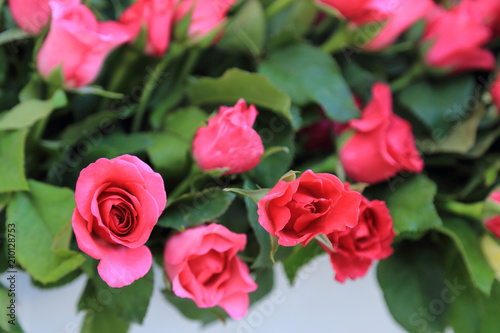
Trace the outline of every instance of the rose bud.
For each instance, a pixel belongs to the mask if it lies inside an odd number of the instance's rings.
[[[13,18],[17,25],[25,32],[35,35],[40,33],[42,29],[46,26],[49,20],[51,12],[49,5],[49,0],[8,0],[8,4]],[[72,2],[79,3],[81,0],[54,0],[62,4]]]
[[[423,169],[423,162],[415,146],[415,142],[410,123],[394,114],[392,110],[392,100],[390,87],[386,84],[376,83],[372,88],[372,99],[364,109],[361,118],[352,120],[348,124],[349,129],[354,130],[353,134],[341,149],[340,154],[340,160],[348,176],[357,182],[372,184],[383,181],[392,177],[401,171],[406,171],[420,173]]]
[[[263,143],[259,135],[252,127],[258,114],[254,105],[247,106],[246,102],[241,98],[234,107],[220,107],[218,114],[208,120],[208,126],[199,128],[193,140],[192,151],[194,159],[202,170],[209,170],[217,168],[230,168],[225,174],[234,174],[246,172],[256,167],[259,163],[264,151]]]
[[[179,297],[192,299],[201,308],[210,308],[218,305],[223,309],[234,319],[241,319],[246,315],[249,305],[249,293],[257,290],[257,285],[250,277],[248,266],[237,256],[237,252],[244,250],[246,243],[246,235],[234,233],[222,225],[212,224],[198,226],[173,235],[166,243],[164,253],[164,264],[167,276],[172,283],[173,292]]]
[[[320,244],[329,255],[334,271],[336,272],[335,279],[341,282],[345,282],[346,278],[354,279],[365,275],[374,260],[378,260],[386,258],[393,253],[391,245],[395,236],[393,228],[393,221],[386,206],[385,202],[376,200],[370,201],[363,197],[360,207],[358,224],[354,227],[327,235],[332,245],[334,251],[330,250],[326,245]]]
[[[72,1],[64,5],[58,2],[51,1],[50,5],[52,12],[52,18],[49,33],[37,56],[37,67],[42,76],[47,78],[56,67],[61,64],[64,77],[64,86],[68,88],[76,88],[90,84],[97,78],[106,57],[113,49],[130,40],[130,35],[123,25],[113,21],[98,22],[90,9],[76,1]]]
[[[423,36],[423,40],[431,45],[425,57],[426,63],[433,67],[448,69],[454,72],[459,72],[467,70],[492,70],[495,66],[495,59],[493,55],[488,49],[481,48],[490,41],[492,33],[478,13],[475,2],[467,1],[463,1],[448,11],[440,7],[428,18]]]
[[[294,246],[300,243],[304,246],[312,239],[321,234],[327,235],[335,231],[341,231],[354,227],[357,223],[361,194],[344,188],[343,183],[334,175],[323,173],[316,174],[310,170],[306,170],[299,178],[289,182],[281,180],[258,203],[258,210],[259,222],[265,230],[278,238],[278,244],[285,246]]]
[[[147,35],[145,50],[146,54],[159,57],[163,56],[168,48],[170,41],[170,37],[174,14],[175,0],[138,0],[125,10],[118,20],[130,29],[130,32],[134,39],[139,35],[143,26],[145,26]]]
[[[145,275],[151,267],[152,261],[152,255],[148,247],[144,245],[151,233],[166,204],[166,194],[162,177],[153,171],[150,167],[135,156],[124,155],[110,160],[102,158],[82,170],[76,184],[75,198],[76,204],[72,219],[73,228],[79,248],[91,257],[100,260],[97,270],[100,276],[110,287],[122,287],[128,285]]]

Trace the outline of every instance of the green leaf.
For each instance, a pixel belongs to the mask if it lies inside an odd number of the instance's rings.
[[[70,91],[78,94],[87,95],[96,95],[102,97],[113,99],[123,99],[125,96],[121,93],[113,92],[104,90],[102,87],[94,85],[90,86],[86,86],[75,89]]]
[[[80,140],[87,140],[95,145],[99,145],[102,141],[105,135],[110,133],[115,129],[115,125],[113,123],[118,117],[118,113],[111,111],[103,111],[90,115],[81,122],[69,124],[64,130],[61,135],[61,144],[68,146],[72,146]]]
[[[175,134],[169,133],[161,133],[153,135],[153,144],[147,150],[149,156],[155,168],[159,172],[166,176],[167,179],[170,178],[185,176],[187,171],[190,169],[191,159],[191,143]]]
[[[30,193],[21,192],[15,193],[7,210],[7,223],[11,223],[16,225],[17,238],[21,240],[31,240],[27,242],[19,242],[16,251],[16,258],[18,263],[35,279],[43,283],[49,283],[57,281],[80,266],[86,260],[80,253],[69,249],[69,242],[72,232],[70,227],[72,214],[75,206],[73,191],[65,188],[60,188],[31,180],[29,182]]]
[[[436,184],[423,175],[415,175],[408,178],[399,176],[389,181],[391,185],[387,186],[367,189],[371,196],[378,199],[386,202],[393,220],[396,233],[399,233],[407,231],[412,232],[422,231],[441,226],[442,222],[436,211],[434,204],[434,199],[437,189]]]
[[[206,323],[216,320],[217,318],[214,314],[210,308],[199,308],[193,300],[186,298],[181,298],[177,296],[171,291],[163,290],[163,293],[167,301],[177,308],[182,314],[185,317],[192,320],[197,320]],[[222,309],[218,311],[223,312]]]
[[[188,227],[192,227],[202,223],[211,221],[222,215],[228,209],[235,197],[234,193],[227,192],[217,188],[211,188],[202,192],[190,193],[176,198],[175,202],[168,206],[158,222],[160,226],[173,228],[178,230],[182,230]]]
[[[272,83],[291,97],[293,102],[299,105],[304,105],[314,102],[322,106],[329,118],[342,122],[358,117],[359,113],[354,104],[354,100],[349,89],[342,76],[339,67],[331,56],[312,46],[304,44],[296,44],[270,53],[268,59],[259,65],[259,72],[267,76]]]
[[[167,114],[164,121],[163,126],[164,132],[174,135],[185,140],[186,142],[191,143],[194,137],[196,132],[200,127],[205,125],[207,120],[208,116],[204,111],[198,108],[194,107],[186,107],[188,108],[179,109],[174,112]]]
[[[264,12],[261,3],[256,0],[248,0],[245,4],[237,13],[235,17],[229,22],[225,30],[224,35],[217,45],[217,47],[229,53],[244,53],[249,52],[252,56],[257,56],[261,54],[265,43],[265,21]]]
[[[234,68],[226,71],[222,77],[216,79],[210,78],[202,78],[190,83],[188,90],[188,94],[193,104],[200,105],[208,104],[223,105],[231,105],[236,103],[239,99],[244,98],[248,104],[254,104],[258,107],[263,107],[271,110],[284,117],[291,123],[292,119],[290,110],[291,102],[288,96],[274,86],[265,75],[250,73]]]
[[[80,332],[83,333],[108,332],[119,333],[126,333],[129,329],[130,323],[117,316],[112,312],[106,309],[99,311],[93,309],[89,309],[85,317],[82,328]]]
[[[17,41],[19,40],[26,39],[31,37],[31,35],[18,28],[11,28],[0,33],[0,45],[1,45]]]
[[[28,100],[17,105],[12,109],[3,113],[0,119],[0,130],[12,130],[26,128],[31,126],[39,120],[46,117],[56,108],[64,106],[67,102],[64,92],[57,90],[52,99],[44,101],[40,100]]]
[[[244,196],[242,197],[250,198],[253,202],[257,204],[262,198],[268,194],[269,190],[270,189],[249,190],[245,190],[238,188],[227,188],[223,190],[225,191],[232,192]]]
[[[144,151],[151,146],[152,146],[153,142],[152,136],[148,133],[131,133],[127,134],[123,133],[116,133],[105,137],[100,144],[104,147],[108,147],[113,150],[117,156],[125,154],[137,154]]]
[[[274,270],[271,268],[263,268],[255,270],[255,281],[258,286],[257,290],[249,294],[250,300],[250,305],[258,301],[264,297],[268,294],[273,290],[274,282]]]
[[[86,309],[90,311],[94,308],[96,303],[122,319],[128,322],[142,323],[147,312],[148,306],[153,292],[154,282],[154,275],[152,269],[143,277],[135,281],[130,285],[120,288],[111,288],[104,282],[96,272],[95,262],[93,265],[93,277],[89,279],[86,287],[79,301],[79,310]]]
[[[489,294],[494,280],[495,273],[488,263],[484,255],[481,250],[480,234],[464,219],[457,217],[448,217],[443,219],[444,226],[438,227],[439,232],[440,231],[452,239],[461,254],[463,258],[472,280],[476,287],[485,294]]]
[[[409,332],[413,333],[428,332],[442,332],[444,328],[447,304],[441,305],[438,312],[433,309],[434,303],[441,299],[441,292],[447,287],[439,261],[439,250],[434,248],[433,244],[405,242],[396,247],[393,255],[379,263],[377,270],[377,277],[389,310],[396,321]]]
[[[2,306],[3,315],[0,318],[0,332],[15,333],[22,333],[23,331],[19,323],[19,305],[17,302],[18,298],[16,292],[19,294],[17,291],[11,292],[0,283],[0,303]],[[15,318],[10,318],[10,304],[14,304],[15,308]],[[9,283],[9,280],[5,280],[8,278],[8,274],[3,280],[7,283]],[[15,303],[11,303],[11,299],[15,301]],[[12,320],[11,324],[8,322]]]
[[[0,131],[0,161],[1,159],[0,168],[0,193],[13,191],[28,190],[28,186],[24,172],[24,157],[25,143],[27,132],[26,128],[22,130],[12,131]]]
[[[467,115],[468,107],[475,86],[475,81],[473,75],[464,75],[434,82],[424,81],[420,81],[409,86],[402,91],[398,98],[400,103],[407,107],[412,113],[426,125],[431,132],[434,138],[439,140],[443,138],[450,129],[459,121],[463,120]]]
[[[283,262],[285,273],[291,285],[293,285],[297,274],[299,270],[313,259],[318,256],[325,253],[319,244],[315,241],[310,241],[305,247],[299,246],[295,246],[292,255]]]

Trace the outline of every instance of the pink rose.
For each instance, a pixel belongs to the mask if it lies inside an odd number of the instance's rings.
[[[237,256],[237,252],[244,250],[246,243],[246,235],[233,233],[223,226],[216,224],[198,226],[173,235],[166,243],[164,253],[164,264],[166,273],[172,284],[173,292],[179,297],[192,299],[201,308],[209,308],[220,305],[233,319],[241,319],[246,315],[249,305],[249,293],[257,290],[257,284],[251,279],[247,265]]]
[[[134,39],[138,36],[144,25],[147,31],[147,38],[145,48],[145,53],[150,55],[159,57],[163,55],[168,48],[170,41],[171,28],[173,23],[175,0],[138,0],[125,10],[118,20],[127,25]]]
[[[463,1],[448,11],[440,7],[428,18],[426,27],[423,36],[425,42],[431,43],[431,46],[426,55],[425,60],[429,65],[440,68],[445,68],[457,72],[468,70],[492,70],[495,65],[495,59],[493,55],[488,49],[481,48],[490,41],[492,34],[482,17],[481,13],[476,6],[475,2],[469,1]]]
[[[386,206],[385,202],[376,200],[370,201],[363,197],[360,207],[359,218],[358,224],[354,227],[339,232],[335,232],[327,236],[333,246],[334,252],[321,243],[320,244],[329,255],[333,268],[336,272],[335,279],[341,282],[345,282],[346,278],[354,279],[365,275],[374,260],[378,260],[386,258],[393,253],[391,245],[395,236],[393,228],[393,221]]]
[[[316,0],[320,3],[336,11],[356,28],[365,24],[380,23],[381,29],[373,39],[363,47],[369,50],[379,50],[388,47],[396,40],[399,35],[413,25],[414,23],[423,18],[430,12],[435,5],[432,0],[397,0],[393,1],[369,0],[355,0],[351,1],[339,0]]]
[[[166,195],[162,177],[153,171],[150,167],[135,156],[125,155],[110,160],[102,158],[91,164],[81,171],[76,186],[75,196],[76,206],[72,219],[73,228],[79,248],[93,258],[100,260],[98,271],[102,279],[111,287],[122,287],[128,285],[145,275],[151,267],[152,261],[152,256],[148,247],[144,245],[163,210],[166,204]]]
[[[415,146],[415,142],[410,123],[394,114],[392,110],[392,100],[390,87],[386,84],[376,83],[372,89],[372,99],[363,111],[361,119],[354,119],[349,122],[349,128],[355,131],[353,135],[340,150],[340,158],[343,166],[348,176],[355,181],[373,184],[390,178],[401,171],[421,172],[423,168],[423,162]]]
[[[96,79],[107,55],[118,46],[130,40],[130,35],[123,25],[112,21],[98,22],[90,9],[75,0],[63,5],[58,2],[49,2],[52,9],[52,18],[49,33],[37,56],[37,68],[46,79],[58,65],[62,65],[66,88],[74,88],[88,85]]]
[[[207,121],[209,126],[199,128],[194,138],[192,150],[194,158],[202,170],[209,170],[217,168],[229,168],[226,174],[234,174],[246,172],[256,167],[259,163],[264,151],[263,143],[259,135],[252,127],[258,114],[254,105],[247,106],[246,102],[241,98],[234,107],[220,107],[218,114]]]
[[[306,170],[299,178],[288,182],[281,180],[271,189],[269,193],[258,202],[258,210],[259,222],[265,230],[278,238],[278,244],[285,246],[294,246],[300,243],[304,246],[315,237],[321,234],[329,234],[335,231],[341,231],[354,227],[357,223],[361,195],[357,192],[345,189],[343,183],[334,175],[323,173],[316,174],[310,170]]]
[[[46,26],[49,20],[51,11],[49,5],[49,0],[8,0],[9,7],[14,20],[21,29],[28,33],[36,35]],[[69,1],[71,0],[61,0],[58,2]]]
[[[177,0],[178,4],[176,8],[175,21],[177,22],[181,20],[192,11],[190,19],[190,23],[188,31],[188,35],[190,39],[199,39],[206,35],[225,22],[227,13],[232,6],[236,3],[236,0]]]

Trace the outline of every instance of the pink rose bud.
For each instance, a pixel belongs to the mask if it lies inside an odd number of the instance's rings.
[[[363,47],[369,50],[379,50],[389,46],[406,30],[419,20],[423,18],[434,8],[435,4],[430,0],[394,0],[390,1],[370,0],[357,0],[353,1],[337,0],[316,0],[321,4],[339,13],[340,16],[348,20],[355,29],[363,29],[361,26],[368,24],[379,23],[381,28],[371,41]]]
[[[21,29],[28,33],[36,35],[46,26],[49,20],[51,12],[49,5],[49,0],[8,0],[9,7],[14,20]],[[81,0],[72,1],[74,0],[55,0],[62,4],[70,3],[72,2],[79,3]]]
[[[218,114],[207,121],[209,126],[199,128],[193,141],[192,152],[194,158],[202,170],[209,170],[217,168],[229,168],[226,174],[236,174],[248,171],[256,167],[259,163],[264,151],[263,143],[259,135],[252,127],[258,114],[254,105],[247,106],[246,102],[241,98],[234,107],[220,107]]]
[[[416,148],[411,126],[409,122],[394,114],[392,110],[392,99],[390,87],[386,84],[376,83],[372,88],[372,99],[362,112],[361,119],[354,119],[349,122],[349,128],[355,131],[353,135],[340,150],[340,159],[347,175],[357,182],[372,184],[383,181],[392,177],[401,171],[407,171],[419,173],[423,170],[424,164]]]
[[[164,253],[164,264],[167,276],[172,283],[173,292],[179,297],[192,299],[201,308],[211,308],[218,305],[223,309],[234,319],[241,319],[246,315],[249,305],[249,293],[257,290],[257,285],[250,277],[248,266],[237,256],[237,252],[244,250],[246,243],[246,235],[234,233],[222,225],[212,224],[198,226],[173,235],[166,243]]]
[[[123,25],[113,21],[98,22],[95,16],[90,9],[76,1],[69,2],[64,5],[58,2],[51,1],[52,17],[49,33],[37,56],[37,68],[46,79],[57,66],[62,65],[66,88],[75,88],[87,85],[94,81],[98,75],[105,59],[110,52],[121,44],[129,41],[131,37]]]
[[[190,19],[190,24],[188,30],[188,35],[190,39],[196,40],[201,38],[214,30],[225,22],[227,13],[232,6],[236,3],[236,0],[179,0],[176,8],[175,21],[177,22],[183,19],[187,15],[191,14]]]
[[[166,194],[162,177],[153,171],[150,167],[135,156],[125,155],[110,160],[102,158],[82,170],[77,181],[75,195],[76,207],[73,214],[72,225],[79,248],[93,258],[100,260],[98,267],[98,272],[101,277],[109,286],[117,288],[125,286],[144,276],[151,269],[152,255],[148,247],[144,245],[149,238],[153,228],[166,205]]]
[[[495,66],[495,59],[492,52],[482,47],[489,42],[492,36],[491,31],[485,23],[481,16],[481,13],[476,6],[476,2],[467,1],[463,1],[449,10],[440,7],[428,18],[426,27],[423,36],[424,42],[429,42],[431,46],[425,57],[425,61],[430,65],[435,67],[449,69],[454,72],[458,72],[468,70],[492,70]]]
[[[334,271],[336,272],[335,279],[340,282],[345,282],[346,278],[354,279],[365,275],[374,260],[378,260],[386,258],[393,253],[391,245],[395,236],[393,228],[393,222],[385,203],[377,200],[371,201],[363,197],[360,207],[358,224],[354,227],[327,235],[333,247],[334,252],[324,245],[320,243],[324,250],[329,254]]]
[[[294,246],[300,243],[304,246],[315,237],[321,234],[329,234],[335,231],[342,231],[355,226],[358,222],[358,216],[361,194],[344,188],[344,184],[334,175],[323,173],[316,174],[310,170],[306,170],[299,178],[289,182],[281,180],[271,189],[269,193],[258,202],[258,219],[263,228],[271,234],[278,237],[278,243],[283,246]]]
[[[145,53],[149,55],[160,57],[165,54],[170,42],[170,37],[174,14],[175,0],[138,0],[132,4],[129,8],[124,11],[118,20],[127,26],[134,40],[140,33],[142,28],[146,27],[147,36],[145,48]]]

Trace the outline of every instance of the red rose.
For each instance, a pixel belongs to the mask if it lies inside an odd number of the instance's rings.
[[[225,22],[227,13],[232,6],[236,3],[236,0],[178,0],[178,4],[176,8],[175,21],[178,22],[191,13],[190,22],[188,33],[189,38],[194,39],[199,39],[206,35]]]
[[[372,99],[363,111],[361,119],[357,119],[349,121],[349,128],[356,131],[342,148],[340,152],[340,158],[347,175],[355,181],[373,184],[390,178],[401,171],[421,172],[423,168],[423,162],[415,146],[415,142],[410,123],[396,115],[392,111],[392,100],[390,87],[386,84],[378,83],[372,87]]]
[[[485,224],[486,228],[490,231],[499,239],[500,239],[500,215],[495,215],[497,216],[490,217],[486,219]],[[495,206],[498,206],[500,203],[500,190],[497,190],[489,195],[488,200],[494,203]]]
[[[257,287],[256,283],[251,279],[247,265],[237,256],[237,252],[244,250],[246,243],[246,235],[233,233],[223,226],[216,224],[198,226],[173,235],[166,243],[164,253],[164,264],[167,275],[171,282],[173,291],[177,296],[192,299],[201,308],[209,308],[220,305],[233,319],[241,319],[246,315],[249,305],[249,298],[248,293],[255,291]]]
[[[463,1],[448,11],[440,7],[428,18],[426,27],[423,36],[423,40],[432,44],[425,57],[426,62],[430,65],[436,67],[449,69],[455,72],[467,70],[492,70],[495,65],[495,58],[489,50],[481,48],[490,41],[492,34],[479,13],[475,3],[470,1]]]
[[[76,186],[75,196],[76,206],[72,219],[72,224],[78,245],[81,250],[95,259],[99,259],[98,272],[102,279],[111,287],[122,287],[130,284],[147,273],[151,267],[152,257],[150,250],[144,244],[148,239],[154,226],[166,205],[166,195],[162,177],[153,171],[150,167],[135,156],[124,155],[110,160],[102,158],[91,164],[81,171]]]
[[[360,207],[359,220],[357,226],[342,231],[329,234],[328,238],[332,244],[334,252],[321,243],[320,244],[330,256],[331,261],[333,268],[336,272],[335,279],[341,282],[345,282],[346,278],[354,279],[365,275],[371,265],[373,260],[378,260],[386,258],[393,253],[391,245],[395,236],[393,228],[393,221],[386,206],[385,202],[375,200],[371,202],[363,197]]]
[[[92,83],[97,77],[105,59],[110,52],[121,44],[130,40],[130,35],[123,25],[113,21],[98,22],[95,16],[89,8],[75,1],[71,1],[64,5],[58,2],[51,1],[50,5],[52,9],[52,18],[49,33],[37,56],[37,69],[46,79],[56,67],[61,65],[65,80],[64,85],[69,88],[81,87]]]
[[[145,53],[154,56],[161,57],[166,51],[170,42],[170,36],[174,13],[175,0],[140,0],[133,3],[130,7],[126,9],[120,17],[119,21],[127,25],[135,39],[139,34],[144,25],[147,31],[147,38],[145,48]]]
[[[256,167],[259,163],[264,150],[262,141],[258,133],[252,128],[258,113],[255,107],[251,104],[248,108],[245,101],[241,98],[234,107],[220,107],[218,114],[208,121],[208,126],[199,128],[193,141],[192,149],[193,157],[202,170],[209,170],[217,168],[229,168],[226,174],[234,174],[246,172]]]
[[[278,244],[285,246],[294,246],[301,242],[304,246],[313,238],[321,234],[329,234],[335,231],[342,231],[349,227],[353,227],[357,224],[359,207],[361,195],[357,192],[344,189],[342,182],[334,175],[323,173],[316,174],[310,170],[306,170],[299,178],[289,182],[280,180],[270,191],[267,195],[258,202],[258,208],[259,222],[265,230],[279,239]]]
[[[430,0],[400,0],[390,1],[368,0],[356,0],[352,1],[338,0],[316,0],[324,5],[336,11],[343,17],[356,27],[366,24],[373,23],[380,23],[381,29],[373,39],[363,47],[369,50],[379,50],[391,45],[396,40],[399,35],[420,19],[424,18],[432,9],[436,5]]]

